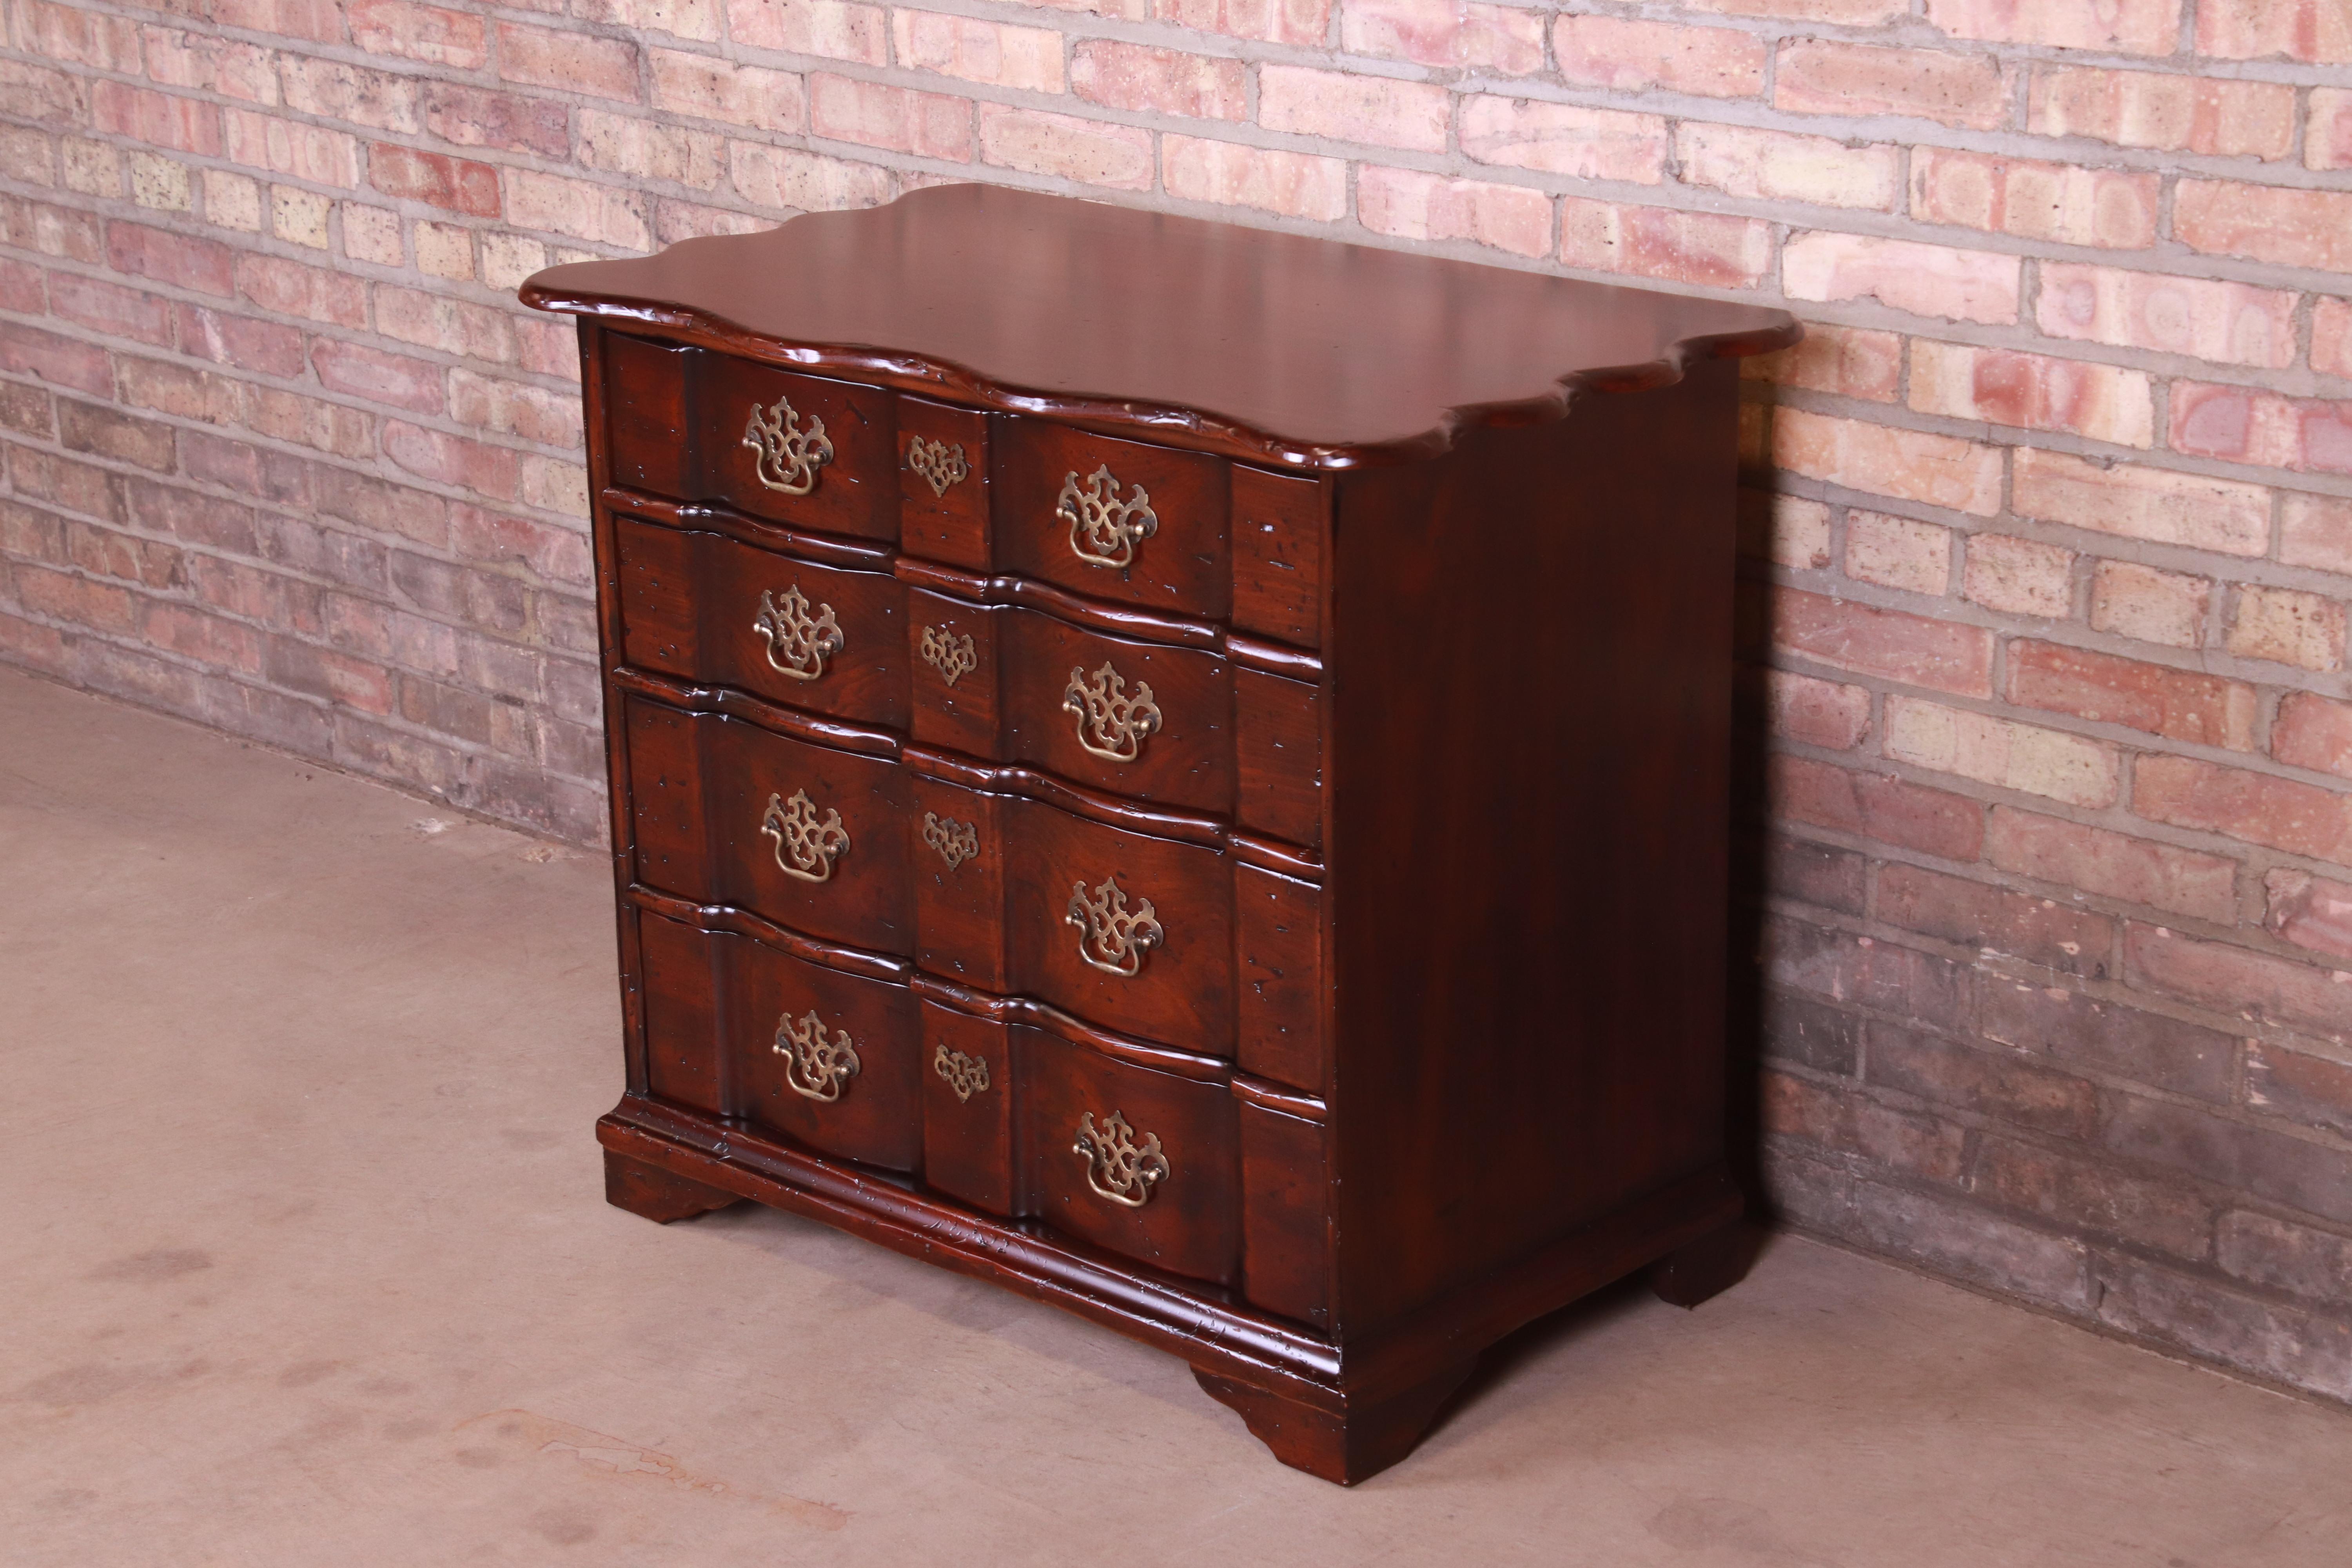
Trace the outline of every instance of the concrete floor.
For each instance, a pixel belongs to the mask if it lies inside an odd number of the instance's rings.
[[[1787,1568],[2325,1565],[2352,1562],[2352,1415],[2234,1384],[1823,1246],[1782,1239],[1742,1287],[1692,1314],[1622,1290],[1529,1331],[1407,1463],[1349,1493],[1280,1468],[1176,1363],[1055,1312],[773,1213],[742,1207],[666,1229],[604,1206],[591,1124],[620,1089],[608,878],[603,863],[179,723],[0,672],[0,1563],[35,1564],[874,1563],[1569,1564]]]

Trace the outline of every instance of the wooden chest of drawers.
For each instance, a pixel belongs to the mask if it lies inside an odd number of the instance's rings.
[[[1739,1201],[1724,1171],[1723,993],[1736,357],[1795,341],[1785,314],[1439,261],[971,185],[625,261],[563,266],[529,282],[526,302],[581,315],[627,1020],[627,1093],[600,1125],[613,1203],[667,1221],[747,1197],[794,1210],[1081,1313],[1176,1353],[1287,1463],[1353,1481],[1401,1458],[1484,1347],[1531,1318],[1639,1268],[1685,1302],[1720,1288]]]

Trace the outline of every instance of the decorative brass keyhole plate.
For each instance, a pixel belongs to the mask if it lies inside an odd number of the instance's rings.
[[[1077,951],[1084,963],[1096,969],[1122,978],[1138,974],[1149,952],[1163,944],[1165,934],[1150,899],[1138,899],[1138,908],[1130,914],[1125,891],[1117,885],[1115,874],[1089,894],[1082,881],[1075,884],[1064,922],[1078,929]]]
[[[936,498],[942,498],[946,490],[967,477],[970,471],[962,447],[928,439],[919,435],[910,437],[907,460],[909,468],[931,488]]]
[[[1074,668],[1063,695],[1062,709],[1076,716],[1076,736],[1083,749],[1096,757],[1120,763],[1137,761],[1145,740],[1160,730],[1162,718],[1148,682],[1138,681],[1133,696],[1127,695],[1124,679],[1108,661],[1089,678],[1081,668]]]
[[[764,487],[790,495],[807,495],[816,487],[819,469],[833,460],[835,451],[820,417],[810,416],[806,429],[800,428],[800,416],[786,398],[780,398],[769,410],[753,404],[741,445],[757,452],[756,475]]]
[[[1114,1109],[1097,1130],[1091,1112],[1083,1112],[1072,1151],[1087,1161],[1087,1184],[1098,1195],[1123,1207],[1140,1208],[1148,1203],[1160,1184],[1172,1173],[1156,1134],[1145,1134],[1139,1143],[1135,1131],[1119,1111]]]
[[[975,825],[926,812],[923,820],[922,837],[925,844],[940,854],[950,871],[977,856],[979,847]]]
[[[991,1084],[988,1064],[985,1059],[950,1049],[942,1042],[936,1045],[932,1066],[936,1073],[953,1089],[960,1102],[968,1102],[972,1094],[987,1091]]]
[[[786,1081],[794,1091],[810,1100],[829,1103],[839,1100],[848,1081],[857,1076],[862,1065],[847,1032],[835,1030],[828,1041],[826,1026],[814,1009],[795,1023],[787,1013],[780,1017],[772,1049],[786,1058]]]
[[[952,688],[960,678],[977,668],[976,644],[970,634],[957,635],[927,626],[921,629],[919,643],[919,655],[939,672],[947,685]]]
[[[1079,560],[1099,568],[1124,568],[1132,563],[1136,545],[1156,533],[1158,520],[1143,487],[1134,486],[1129,499],[1118,500],[1118,483],[1105,463],[1088,477],[1082,490],[1078,475],[1070,470],[1057,500],[1055,517],[1069,525],[1071,548]]]
[[[780,605],[763,589],[752,629],[764,641],[767,662],[777,671],[795,680],[814,680],[824,674],[826,659],[845,647],[845,637],[830,605],[818,604],[814,617],[809,613],[812,604],[794,583],[788,589]]]
[[[760,833],[771,840],[777,866],[790,877],[818,884],[830,879],[837,858],[847,852],[852,843],[837,810],[827,809],[820,821],[815,805],[803,789],[786,801],[772,792],[761,819]]]

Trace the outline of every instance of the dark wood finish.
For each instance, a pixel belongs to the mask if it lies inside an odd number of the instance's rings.
[[[1631,391],[1670,384],[1696,362],[1784,349],[1802,334],[1786,312],[1423,258],[1001,188],[965,184],[919,190],[880,208],[804,216],[764,235],[691,241],[646,258],[554,267],[522,286],[523,302],[792,363],[824,373],[1254,461],[1337,468],[1434,458],[1467,430],[1559,420],[1579,391]]]
[[[952,188],[629,261],[552,269],[525,288],[530,302],[580,312],[614,795],[628,1093],[600,1125],[614,1203],[664,1219],[751,1196],[1051,1302],[1179,1354],[1286,1462],[1350,1483],[1401,1458],[1497,1338],[1595,1288],[1643,1268],[1668,1300],[1697,1301],[1738,1277],[1739,1199],[1725,1173],[1722,1011],[1734,357],[1795,341],[1785,314],[1358,249],[1010,192]],[[806,497],[760,486],[740,437],[751,408],[782,398],[824,423],[836,455]],[[1080,561],[1057,499],[1107,465],[1123,500],[1146,489],[1158,525],[1122,568]],[[846,646],[816,681],[767,668],[751,618],[793,583],[840,620]],[[1063,692],[1107,661],[1163,716],[1131,760],[1087,752]],[[1149,899],[1162,938],[1123,974],[1083,963],[1069,905],[1115,877],[1132,914]],[[821,882],[786,877],[759,829],[766,802],[804,790],[852,838]],[[777,1046],[813,1014],[860,1059],[834,1100],[794,1091]],[[1120,1139],[1153,1170],[1140,1186],[1095,1160]],[[951,686],[922,628],[971,647]]]

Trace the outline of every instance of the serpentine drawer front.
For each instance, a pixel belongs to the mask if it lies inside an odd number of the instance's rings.
[[[627,1090],[599,1125],[612,1203],[667,1221],[747,1198],[791,1209],[1067,1309],[1178,1354],[1286,1462],[1349,1483],[1401,1459],[1486,1344],[1636,1268],[1685,1305],[1732,1281],[1740,1204],[1724,1157],[1731,551],[1738,359],[1798,341],[1787,315],[965,184],[632,260],[560,266],[527,283],[525,302],[580,316],[620,907]]]

